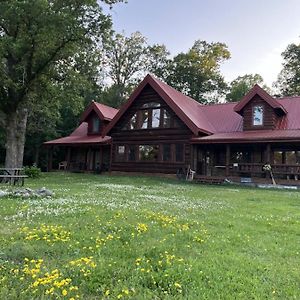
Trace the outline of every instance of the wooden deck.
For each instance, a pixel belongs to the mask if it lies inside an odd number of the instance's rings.
[[[272,184],[272,182],[271,178],[251,177],[245,177],[231,176],[224,178],[226,177],[218,176],[204,176],[196,175],[193,182],[203,184],[215,184],[217,185],[225,183],[225,179],[235,184]],[[276,180],[276,184],[280,185],[295,186],[300,186],[300,180],[290,179],[274,179]]]

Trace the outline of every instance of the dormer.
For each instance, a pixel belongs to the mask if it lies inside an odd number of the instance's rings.
[[[108,106],[92,101],[91,103],[86,109],[83,113],[81,117],[81,122],[87,122],[88,124],[88,135],[102,135],[102,134],[107,126],[116,114],[118,110]]]
[[[276,125],[277,120],[286,114],[287,112],[281,104],[258,85],[256,84],[242,99],[234,108],[235,111],[243,117],[243,131],[252,130],[266,130],[274,129]]]

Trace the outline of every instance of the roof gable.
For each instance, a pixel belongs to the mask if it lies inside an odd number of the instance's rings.
[[[80,120],[82,122],[86,121],[86,120],[92,111],[94,111],[98,116],[101,120],[111,121],[117,113],[119,111],[116,109],[100,103],[96,102],[93,100],[90,104],[82,114]]]
[[[159,80],[148,74],[131,95],[128,101],[124,104],[116,115],[105,131],[106,136],[114,126],[139,95],[148,83],[185,124],[196,136],[199,132],[203,132],[205,134],[210,134],[215,131],[213,127],[204,114],[201,109],[201,105],[197,102],[191,98],[181,93],[164,83]]]
[[[255,84],[254,86],[241,100],[234,108],[234,112],[241,113],[245,106],[257,95],[259,96],[274,109],[277,114],[281,115],[285,115],[287,112],[283,106],[275,99],[264,90],[259,85]]]

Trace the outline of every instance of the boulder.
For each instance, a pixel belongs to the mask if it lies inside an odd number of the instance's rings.
[[[0,198],[3,197],[7,196],[9,193],[5,191],[0,190]]]

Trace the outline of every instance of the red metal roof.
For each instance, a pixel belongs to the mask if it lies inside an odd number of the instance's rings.
[[[112,138],[107,136],[103,137],[102,137],[98,135],[87,135],[88,129],[88,125],[85,121],[78,126],[69,136],[57,139],[43,143],[46,145],[69,145],[90,144],[106,144],[110,143],[111,139]]]
[[[290,129],[295,130],[300,129],[300,97],[286,97],[284,98],[278,98],[277,100],[284,108],[287,112],[287,114],[282,117],[278,119],[278,121],[276,125],[276,129],[285,129],[289,130]]]
[[[212,133],[216,130],[212,124],[211,121],[204,112],[201,105],[195,100],[185,95],[171,87],[165,83],[151,76],[152,80],[154,80],[157,85],[161,88],[161,91],[165,93],[172,101],[183,113],[196,127],[198,132],[201,131],[207,133]]]
[[[87,121],[86,120],[91,111],[95,111],[101,120],[105,120],[110,121],[114,118],[118,111],[118,109],[113,108],[103,104],[93,101],[90,104],[82,114],[81,119],[80,118],[81,122]]]
[[[244,143],[263,142],[267,142],[296,141],[300,141],[300,130],[253,130],[249,131],[244,131],[227,133],[217,133],[209,136],[201,137],[195,137],[191,139],[192,143],[201,143],[205,144],[214,143]]]
[[[205,115],[207,119],[209,119],[211,124],[213,125],[214,129],[213,133],[222,132],[229,132],[242,131],[243,127],[243,118],[233,110],[236,104],[237,103],[222,103],[224,104],[205,105],[201,105],[201,110]]]
[[[116,116],[112,121],[107,127],[105,134],[108,134],[113,127],[130,106],[147,84],[149,84],[162,98],[167,104],[177,115],[190,129],[196,136],[200,132],[207,134],[214,133],[215,129],[202,111],[200,104],[191,98],[183,94],[159,80],[152,76],[148,74],[135,90],[132,94],[129,99],[120,109]]]
[[[208,105],[202,105],[191,98],[186,96],[164,83],[150,75],[147,75],[119,111],[105,105],[94,102],[87,108],[83,115],[86,119],[91,110],[100,111],[103,116],[108,120],[112,120],[107,127],[104,135],[107,135],[120,118],[138,96],[144,88],[148,84],[157,92],[191,130],[197,136],[191,140],[194,143],[206,143],[241,142],[293,140],[300,140],[300,97],[289,97],[274,99],[257,85],[238,103],[228,103]],[[258,94],[275,109],[279,109],[283,112],[278,119],[276,126],[274,130],[261,130],[243,131],[243,118],[238,112],[245,103],[251,101],[250,96]],[[47,145],[63,144],[67,145],[74,144],[84,144],[109,143],[111,139],[109,136],[102,137],[91,135],[87,136],[87,123],[83,122],[70,136],[45,143]],[[200,131],[209,136],[198,137]]]
[[[238,102],[234,109],[236,112],[240,113],[242,110],[247,104],[256,94],[258,95],[272,107],[272,108],[280,110],[282,115],[286,113],[286,111],[279,102],[270,95],[263,89],[258,85],[256,83],[253,88],[242,98],[240,102]]]

